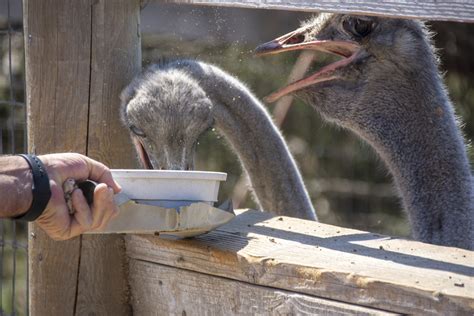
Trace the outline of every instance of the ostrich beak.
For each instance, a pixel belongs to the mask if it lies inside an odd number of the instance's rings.
[[[317,40],[305,41],[305,35],[307,31],[307,28],[302,28],[291,32],[269,42],[260,45],[254,50],[257,56],[272,54],[276,54],[287,51],[299,50],[306,49],[329,53],[345,57],[349,57],[361,47],[355,42],[347,41]]]
[[[337,79],[336,70],[350,64],[354,59],[360,49],[360,45],[356,42],[350,41],[315,40],[305,41],[305,35],[308,28],[302,28],[284,35],[276,39],[258,46],[255,50],[257,56],[267,55],[296,50],[312,50],[336,55],[342,57],[342,59],[334,63],[328,65],[306,78],[296,81],[266,97],[265,101],[270,102],[274,102],[283,96],[311,85],[322,82]]]
[[[135,147],[137,152],[138,152],[139,158],[143,166],[147,169],[154,169],[150,159],[145,149],[143,144],[139,138],[135,136],[132,136],[133,143]]]

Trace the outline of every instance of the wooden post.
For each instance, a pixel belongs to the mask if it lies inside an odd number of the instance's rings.
[[[140,1],[118,0],[24,0],[24,13],[29,151],[39,154],[54,152],[72,151],[86,154],[105,163],[113,168],[124,168],[135,167],[132,148],[125,130],[119,125],[119,94],[123,88],[141,68],[141,57],[139,19]],[[130,314],[123,240],[120,236],[86,236],[63,242],[52,241],[35,225],[30,225],[29,251],[30,291],[30,311],[32,315],[63,315],[84,314],[117,315]]]

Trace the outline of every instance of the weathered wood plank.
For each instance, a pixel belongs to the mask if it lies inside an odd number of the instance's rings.
[[[394,315],[393,313],[357,306],[297,293],[254,285],[225,278],[212,276],[138,260],[130,260],[130,282],[132,294],[132,304],[134,313],[138,315],[319,315],[323,314],[338,315]]]
[[[90,64],[90,0],[73,1],[51,0],[44,1],[32,0],[23,0],[24,16],[26,71],[26,85],[28,120],[28,147],[30,152],[42,153],[72,151],[86,154],[87,124]],[[74,313],[80,245],[79,238],[64,242],[54,242],[35,225],[30,225],[29,252],[29,287],[30,291],[29,302],[31,315],[70,315]]]
[[[113,168],[136,168],[136,161],[133,148],[126,130],[120,123],[119,108],[121,91],[141,69],[141,49],[139,20],[140,16],[140,0],[97,0],[92,7],[91,79],[88,145],[88,156],[103,162]],[[123,238],[118,235],[83,235],[82,241],[76,314],[81,315],[127,315],[131,313],[128,301],[128,286],[127,263]]]
[[[367,0],[355,1],[333,0],[239,0],[167,0],[164,2],[183,3],[189,4],[234,7],[261,9],[272,9],[317,12],[328,12],[352,14],[379,15],[391,17],[412,18],[418,18],[432,20],[447,20],[465,22],[474,22],[474,2],[471,0],[459,0],[455,1],[447,0],[424,0],[412,1],[408,0],[390,1]]]
[[[128,255],[132,258],[260,285],[401,313],[416,314],[472,314],[474,307],[474,252],[453,248],[443,247],[406,240],[390,238],[370,233],[286,217],[277,217],[254,211],[242,213],[230,223],[208,234],[189,240],[172,241],[151,236],[130,236],[126,238]]]

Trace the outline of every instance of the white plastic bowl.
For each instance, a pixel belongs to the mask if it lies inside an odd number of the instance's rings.
[[[122,186],[122,192],[126,195],[115,195],[116,203],[120,203],[118,216],[110,221],[106,227],[100,231],[89,232],[91,233],[152,233],[159,232],[163,234],[178,237],[188,237],[198,235],[209,231],[231,220],[235,215],[226,210],[212,207],[217,200],[220,182],[226,180],[227,174],[215,172],[155,170],[125,170],[117,169],[112,171],[113,178]],[[150,207],[142,204],[154,205],[159,207]],[[134,200],[138,203],[130,202],[127,198]]]
[[[149,202],[156,205],[155,201],[166,201],[166,206],[159,202],[162,206],[175,207],[190,204],[182,202],[188,201],[192,202],[197,201],[215,203],[217,200],[220,182],[226,180],[227,174],[218,172],[190,171],[162,170],[140,170],[112,169],[112,174],[115,180],[122,186],[123,192],[127,194],[131,199],[140,200],[145,203]]]

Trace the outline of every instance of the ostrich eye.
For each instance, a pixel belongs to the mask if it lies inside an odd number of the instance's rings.
[[[133,133],[137,136],[142,137],[146,137],[146,135],[142,130],[138,128],[134,125],[130,125],[129,127],[132,133]]]
[[[358,37],[364,37],[371,33],[371,32],[373,28],[373,22],[374,21],[357,18],[351,18],[343,21],[343,26],[346,31]]]
[[[359,35],[359,36],[363,37],[369,34],[372,30],[372,22],[367,20],[356,19],[354,28],[355,30]]]

